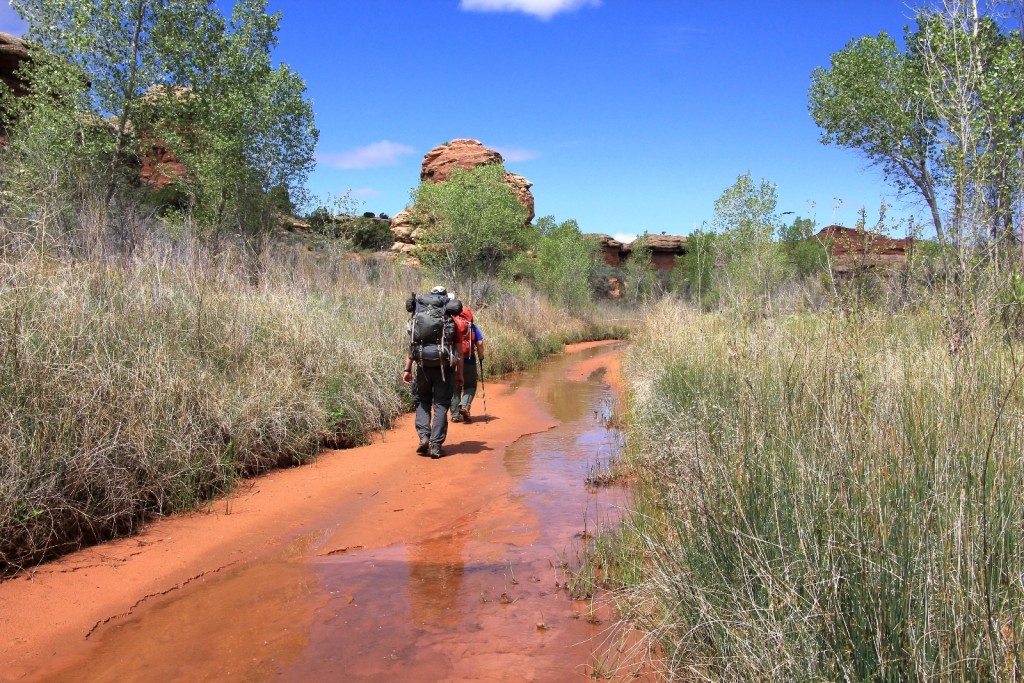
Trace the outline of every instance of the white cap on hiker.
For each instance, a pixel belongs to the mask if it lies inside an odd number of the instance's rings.
[[[431,291],[432,294],[446,294],[446,288],[443,286],[438,285],[432,288]]]

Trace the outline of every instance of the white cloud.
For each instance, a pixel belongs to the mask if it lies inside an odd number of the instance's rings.
[[[6,32],[20,37],[27,29],[27,25],[10,5],[9,0],[0,0],[0,31]]]
[[[316,154],[316,160],[325,165],[341,169],[363,169],[397,165],[401,158],[415,152],[413,148],[403,144],[383,140],[362,147],[342,152],[324,152]]]
[[[586,6],[597,6],[601,5],[601,0],[460,0],[460,9],[479,12],[521,12],[535,16],[543,20],[547,20],[559,13],[574,11]]]
[[[495,146],[493,149],[499,153],[506,162],[526,162],[537,158],[541,155],[537,151],[528,149],[511,147],[503,147]]]
[[[635,240],[637,236],[635,233],[624,233],[621,232],[612,234],[612,238],[624,244],[627,244]]]

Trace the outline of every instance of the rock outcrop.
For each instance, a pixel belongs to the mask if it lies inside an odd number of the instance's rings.
[[[160,190],[172,182],[187,177],[187,168],[175,156],[172,150],[160,144],[153,144],[149,148],[139,155],[141,165],[139,173],[139,177],[142,182],[154,190]]]
[[[26,85],[16,73],[21,64],[29,58],[29,49],[26,42],[8,33],[0,32],[0,80],[14,91],[15,95],[20,96],[26,94]]]
[[[394,216],[391,221],[391,228],[395,242],[390,251],[404,253],[410,250],[414,246],[417,241],[419,225],[414,215],[412,208],[408,207]],[[406,249],[399,245],[409,245],[410,249]]]
[[[534,198],[530,189],[533,184],[523,176],[511,173],[506,173],[504,180],[513,190],[517,199],[527,210],[526,224],[532,222],[535,216],[535,207]]]
[[[651,252],[651,261],[654,269],[664,271],[670,271],[674,269],[676,264],[676,257],[686,253],[688,238],[684,236],[666,235],[647,235],[632,242],[625,244],[607,235],[601,234],[591,234],[590,236],[600,241],[603,261],[614,268],[621,265],[631,257],[634,247],[639,245],[642,239]]]
[[[676,257],[685,254],[688,238],[684,236],[657,234],[648,234],[626,245],[624,249],[630,251],[642,241],[651,250],[651,260],[653,268],[660,271],[673,271],[676,265]]]
[[[481,142],[471,139],[456,139],[433,148],[425,154],[423,159],[420,177],[420,181],[444,182],[449,178],[453,170],[458,169],[468,171],[480,166],[498,163],[503,163],[503,158],[498,152],[486,148]]]
[[[832,225],[822,229],[812,238],[828,245],[830,249],[832,270],[839,276],[861,270],[891,271],[904,267],[914,246],[914,240],[910,238],[895,239],[882,235],[865,231],[861,231],[837,225]]]
[[[22,63],[29,58],[29,47],[23,40],[5,32],[0,32],[0,81],[12,90],[15,95],[20,97],[27,93],[26,84],[16,72]],[[8,122],[0,119],[0,145],[6,140],[6,127]]]
[[[623,243],[605,234],[600,234],[592,233],[584,236],[600,241],[602,257],[606,264],[613,267],[617,267],[622,264],[623,256]]]
[[[499,153],[484,146],[480,141],[472,139],[456,139],[436,147],[425,154],[422,164],[420,177],[421,181],[444,182],[449,178],[453,170],[458,169],[468,171],[483,165],[503,163],[503,158]],[[506,172],[505,182],[512,188],[521,204],[527,209],[528,215],[526,222],[531,222],[535,216],[535,208],[534,199],[531,191],[532,183],[522,176]]]

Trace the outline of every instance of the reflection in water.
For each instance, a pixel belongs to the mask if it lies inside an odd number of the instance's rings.
[[[438,536],[407,546],[409,581],[410,616],[414,624],[429,629],[438,629],[452,626],[460,620],[461,615],[456,609],[465,568],[463,552],[470,530],[464,527],[450,530]]]

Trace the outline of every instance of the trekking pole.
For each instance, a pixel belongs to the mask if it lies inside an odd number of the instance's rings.
[[[486,391],[484,379],[485,372],[484,369],[484,361],[482,357],[479,358],[480,364],[480,375],[479,380],[481,389],[481,393],[484,409],[484,419],[486,425],[489,421],[486,400]]]

